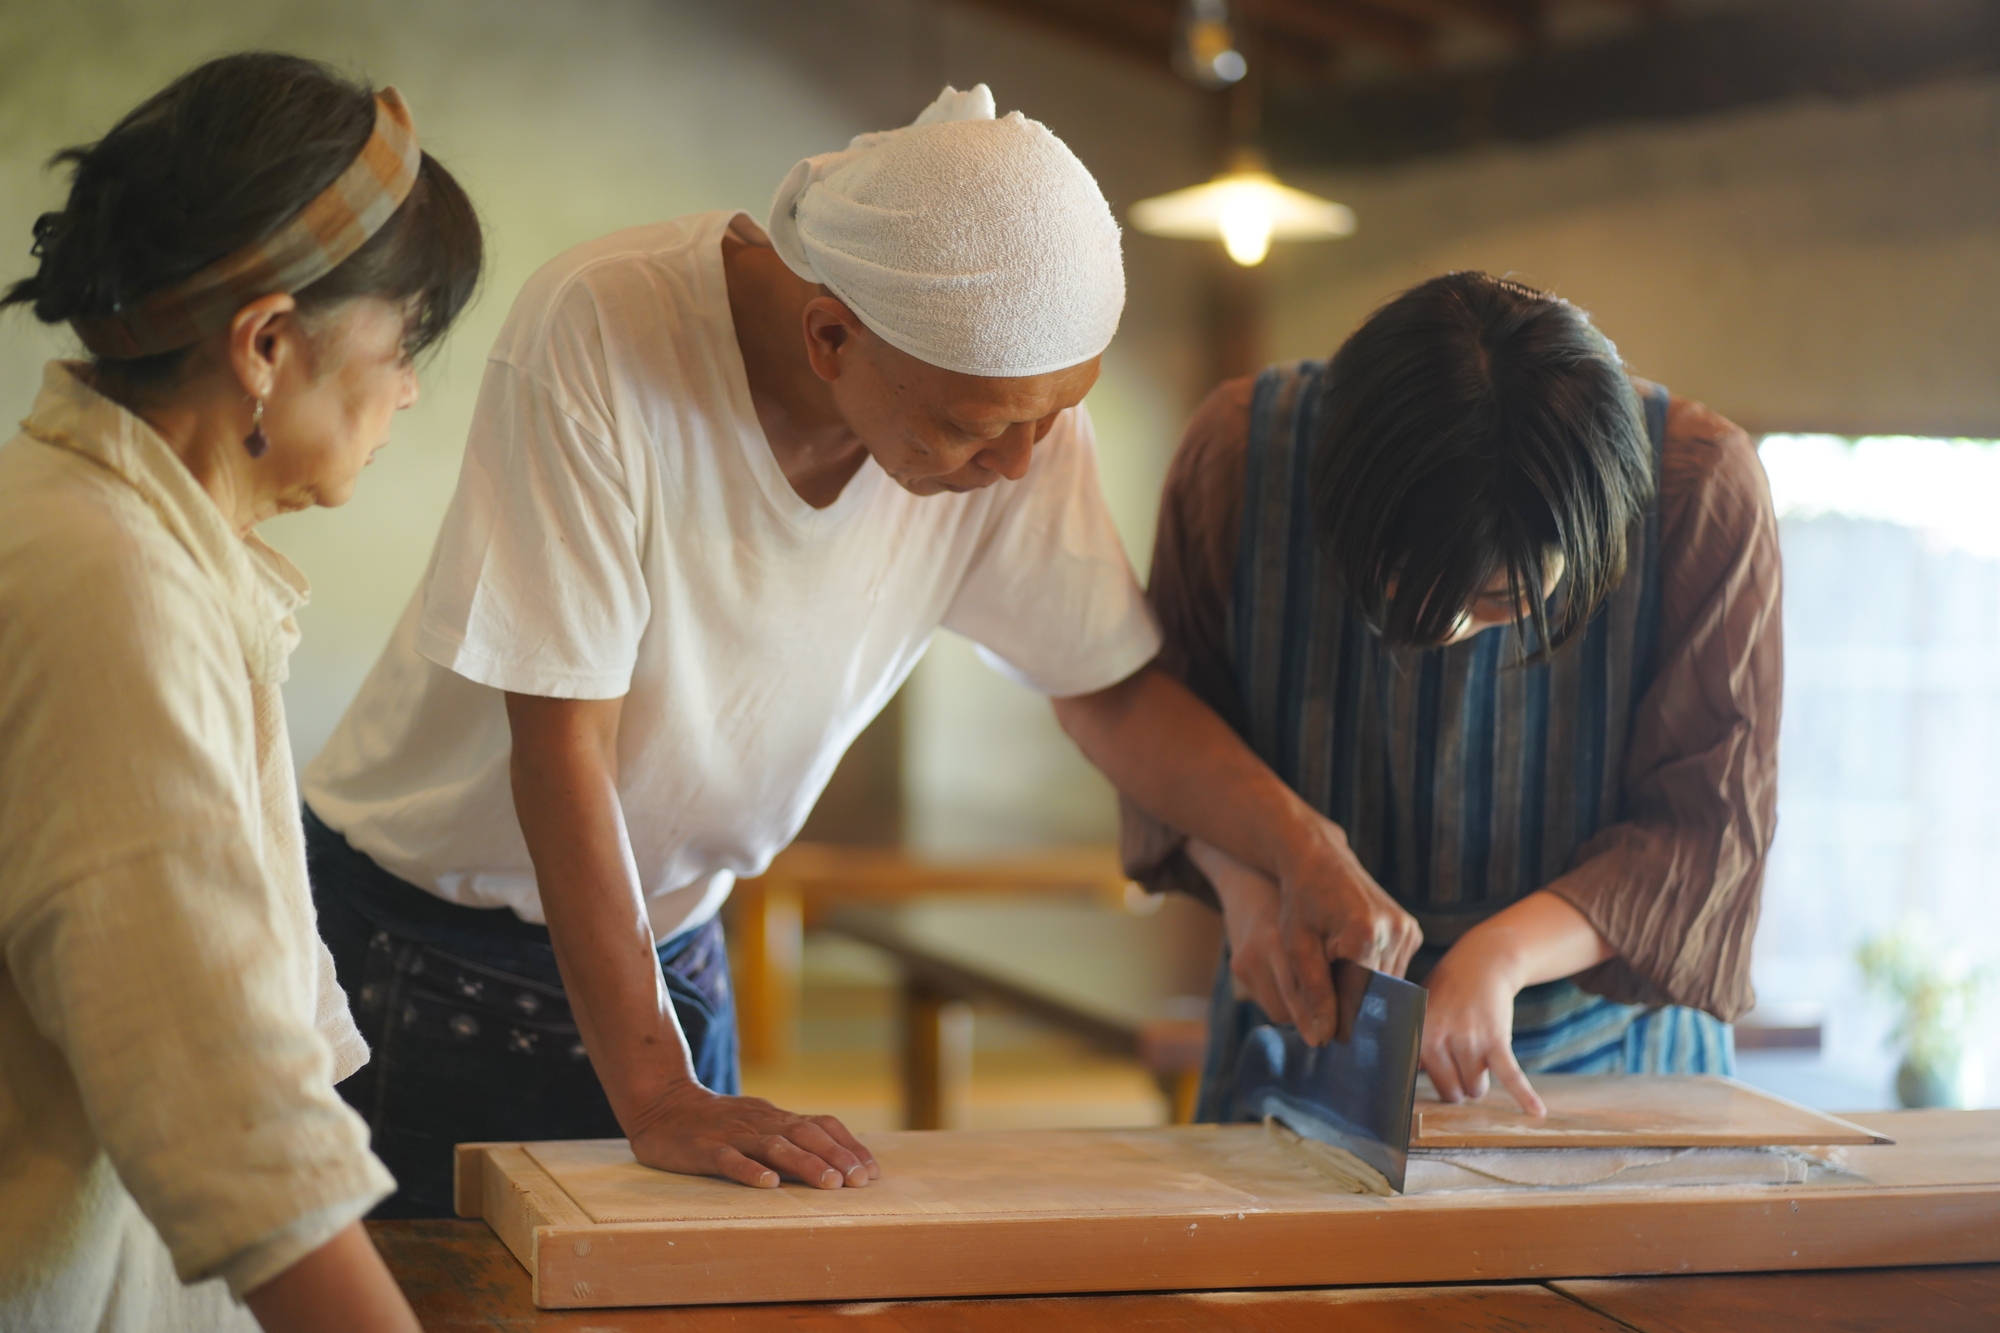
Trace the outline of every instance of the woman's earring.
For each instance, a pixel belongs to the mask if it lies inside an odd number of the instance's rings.
[[[269,442],[262,427],[265,406],[263,398],[259,397],[255,401],[251,431],[245,438],[244,443],[246,450],[252,458],[261,458],[267,450]]]

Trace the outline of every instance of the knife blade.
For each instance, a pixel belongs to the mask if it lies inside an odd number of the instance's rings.
[[[1311,1047],[1291,1025],[1260,1025],[1249,1033],[1238,1059],[1235,1104],[1243,1119],[1275,1118],[1298,1134],[1344,1149],[1381,1172],[1399,1194],[1404,1186],[1426,1000],[1424,988],[1342,959],[1333,962],[1332,977],[1337,1004],[1335,1036],[1325,1047]]]

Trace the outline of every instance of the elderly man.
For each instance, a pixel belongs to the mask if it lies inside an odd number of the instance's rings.
[[[390,1215],[449,1213],[453,1142],[625,1135],[642,1162],[769,1187],[785,1175],[827,1188],[865,1184],[879,1168],[841,1124],[737,1095],[734,1022],[717,911],[737,876],[758,873],[797,831],[844,749],[900,685],[940,625],[971,637],[1006,674],[1049,697],[1086,754],[1146,807],[1317,902],[1338,902],[1349,954],[1399,967],[1416,945],[1414,924],[1380,892],[1340,874],[1340,831],[1296,798],[1180,684],[1146,669],[1161,643],[1099,495],[1085,398],[1124,303],[1118,230],[1093,179],[1059,139],[1017,113],[998,119],[985,87],[946,93],[913,125],[798,164],[779,190],[766,231],[723,211],[618,233],[557,258],[524,288],[490,358],[458,488],[428,573],[385,654],[304,783],[320,920],[377,1059],[344,1087],[402,1185]]]

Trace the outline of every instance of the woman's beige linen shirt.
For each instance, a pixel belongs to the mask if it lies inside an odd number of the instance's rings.
[[[239,536],[157,433],[54,362],[22,433],[0,449],[0,1078],[0,1328],[101,1329],[255,1328],[235,1300],[361,1215],[394,1186],[367,1146],[367,1129],[332,1087],[367,1058],[315,929],[280,691],[307,587],[296,568],[253,535]]]

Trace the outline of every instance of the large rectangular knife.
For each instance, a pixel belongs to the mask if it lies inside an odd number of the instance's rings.
[[[1262,1025],[1252,1030],[1240,1052],[1235,1103],[1245,1119],[1275,1118],[1300,1135],[1344,1149],[1380,1172],[1399,1194],[1404,1187],[1426,1001],[1424,988],[1344,960],[1334,961],[1332,977],[1337,1004],[1336,1033],[1327,1046],[1308,1046],[1293,1026]]]

